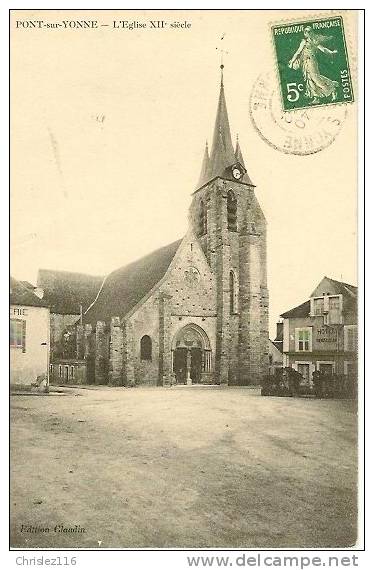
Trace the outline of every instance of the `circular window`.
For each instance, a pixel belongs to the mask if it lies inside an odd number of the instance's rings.
[[[200,273],[195,267],[191,266],[189,268],[185,270],[184,274],[186,282],[188,286],[193,287],[197,285],[200,279]]]

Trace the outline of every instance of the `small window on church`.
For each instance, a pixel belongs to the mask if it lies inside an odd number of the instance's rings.
[[[234,271],[230,271],[229,281],[230,293],[230,314],[237,314],[238,310],[238,292],[237,279],[235,274]]]
[[[145,335],[141,338],[140,345],[140,356],[141,360],[152,360],[152,342],[151,338],[147,335]]]
[[[206,234],[207,232],[207,208],[206,204],[203,199],[200,201],[199,212],[199,235],[201,236]]]
[[[227,200],[227,212],[228,230],[231,231],[237,231],[237,201],[234,193],[230,190],[228,193]]]

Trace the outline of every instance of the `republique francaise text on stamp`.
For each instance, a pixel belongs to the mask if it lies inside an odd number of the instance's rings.
[[[283,110],[286,111],[323,105],[354,102],[354,98],[342,16],[337,16],[326,19],[305,21],[272,26],[271,30],[275,51]]]

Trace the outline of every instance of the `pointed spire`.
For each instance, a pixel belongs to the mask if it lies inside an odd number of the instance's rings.
[[[235,153],[236,161],[242,165],[244,169],[246,169],[244,161],[239,142],[239,138],[237,133],[236,142],[236,146]],[[249,177],[247,171],[243,176],[242,181],[250,184],[253,185],[253,184]]]
[[[235,163],[235,155],[231,137],[230,127],[229,122],[225,97],[223,81],[223,66],[221,63],[221,81],[219,98],[216,118],[214,130],[210,164],[211,166],[209,177],[222,176],[227,167]]]
[[[208,180],[208,175],[210,168],[210,161],[208,147],[208,142],[206,141],[205,149],[204,154],[201,170],[198,183],[196,188],[198,189],[199,188],[205,184]]]
[[[214,178],[219,177],[233,180],[232,176],[231,169],[236,163],[240,163],[245,171],[245,166],[238,139],[236,141],[236,150],[234,151],[231,135],[227,109],[224,90],[223,72],[224,66],[221,62],[221,73],[220,90],[216,117],[213,136],[213,140],[210,157],[209,156],[207,145],[206,146],[202,167],[197,188],[198,189]],[[239,181],[253,185],[246,171]]]
[[[244,166],[243,156],[242,155],[239,143],[239,137],[237,133],[236,138],[236,143],[235,154],[236,160],[242,164]]]

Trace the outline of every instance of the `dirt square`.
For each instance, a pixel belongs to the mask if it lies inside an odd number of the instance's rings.
[[[63,393],[43,396],[15,395],[11,397],[11,546],[21,548],[208,548],[348,547],[356,542],[357,424],[356,404],[352,401],[262,397],[255,388],[183,387],[184,388],[122,388],[64,389]]]

